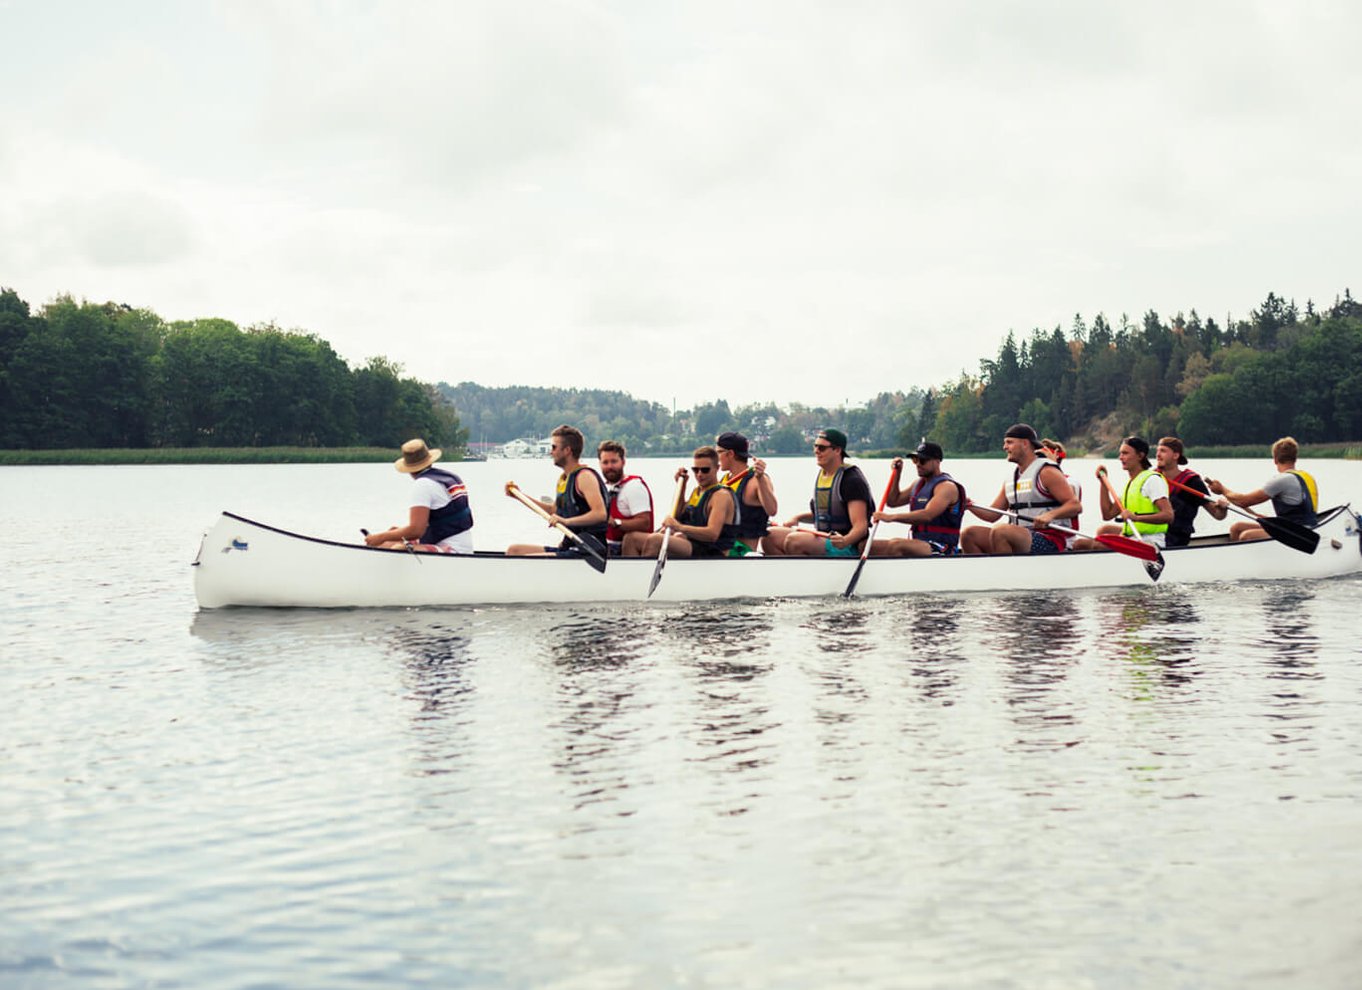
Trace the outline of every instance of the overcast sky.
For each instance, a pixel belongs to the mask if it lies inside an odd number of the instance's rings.
[[[353,364],[383,353],[427,381],[614,387],[682,408],[701,401],[857,404],[881,391],[938,384],[992,356],[1006,331],[1069,325],[1075,313],[1244,315],[1270,292],[1325,304],[1358,281],[1362,220],[1361,5],[1349,2],[1106,3],[724,2],[191,2],[0,0],[0,281],[37,307],[59,293],[150,308],[169,320],[220,315],[244,326],[269,321],[319,334]]]

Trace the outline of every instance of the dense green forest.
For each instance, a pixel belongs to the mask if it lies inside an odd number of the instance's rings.
[[[592,442],[611,437],[640,452],[679,450],[712,440],[720,432],[735,429],[744,433],[769,454],[805,453],[810,435],[822,426],[839,424],[864,447],[895,448],[907,424],[916,424],[923,392],[883,393],[858,409],[810,407],[795,403],[785,409],[769,403],[732,407],[723,398],[674,413],[658,403],[636,399],[619,391],[524,387],[489,388],[466,381],[454,386],[441,382],[436,388],[455,408],[472,442],[501,443],[518,437],[543,438],[559,423],[576,424]]]
[[[1309,443],[1362,439],[1362,307],[1347,291],[1324,313],[1308,302],[1304,311],[1273,293],[1245,319],[1220,325],[1193,312],[1166,321],[1150,310],[1137,326],[1124,317],[1115,328],[1100,314],[1088,325],[1077,316],[1069,330],[1036,331],[1021,344],[1009,333],[995,359],[982,361],[978,376],[967,375],[928,393],[917,429],[958,453],[994,449],[1007,426],[1017,420],[1030,422],[1044,435],[1056,436],[1085,449],[1103,449],[1124,433],[1138,432],[1150,438],[1173,432],[1192,445],[1269,443],[1287,432]]]
[[[402,375],[400,367],[379,356],[352,370],[321,338],[268,325],[242,330],[227,320],[211,319],[166,323],[150,311],[111,303],[95,304],[59,297],[36,313],[12,290],[0,290],[0,447],[30,449],[177,447],[350,446],[395,446],[415,435],[459,451],[465,436],[454,412],[430,386]]]
[[[956,454],[993,451],[1007,426],[1020,419],[1080,450],[1107,451],[1121,435],[1177,433],[1192,445],[1265,444],[1286,432],[1309,444],[1362,439],[1362,307],[1347,290],[1324,312],[1272,294],[1244,320],[1201,318],[1195,311],[1166,320],[1150,310],[1137,325],[1124,316],[1113,326],[1103,314],[1019,339],[1009,332],[995,357],[981,361],[979,371],[929,389],[884,393],[853,409],[760,404],[732,407],[722,398],[678,412],[618,391],[523,387],[489,388],[470,382],[432,386],[402,375],[401,367],[379,356],[353,369],[319,336],[266,325],[244,329],[220,318],[167,323],[148,310],[58,298],[35,313],[13,290],[0,290],[0,447],[14,449],[202,447],[391,447],[419,435],[456,457],[466,441],[502,443],[517,437],[543,437],[561,422],[576,423],[593,443],[610,436],[640,453],[683,450],[728,429],[742,430],[765,454],[802,454],[814,430],[832,424],[845,430],[857,451],[903,449],[929,436]]]

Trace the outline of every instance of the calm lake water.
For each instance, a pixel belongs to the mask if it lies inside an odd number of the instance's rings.
[[[1112,592],[668,605],[334,611],[196,610],[189,566],[202,533],[221,509],[338,540],[403,519],[407,480],[383,465],[0,468],[0,503],[7,526],[0,564],[0,988],[56,987],[1355,987],[1362,983],[1362,580],[1154,587]],[[544,535],[536,519],[498,493],[507,478],[547,493],[555,472],[539,461],[460,465],[473,493],[481,549]],[[1326,504],[1362,497],[1362,463],[1315,462]],[[813,462],[803,457],[771,464],[786,514],[807,497]],[[1006,469],[1002,460],[948,462],[978,500],[992,498]],[[1254,488],[1271,470],[1267,460],[1195,464],[1237,488]],[[678,460],[633,462],[662,499]],[[866,463],[877,495],[889,465]],[[1089,483],[1092,463],[1070,468]]]

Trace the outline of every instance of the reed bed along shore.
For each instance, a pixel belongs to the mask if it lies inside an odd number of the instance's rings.
[[[394,449],[370,447],[313,448],[297,447],[200,447],[196,448],[131,448],[44,450],[0,450],[0,466],[35,465],[244,464],[293,463],[360,463],[394,461]]]

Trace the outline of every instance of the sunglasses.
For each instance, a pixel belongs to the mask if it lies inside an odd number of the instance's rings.
[[[712,466],[693,466],[691,469],[694,474],[698,475],[711,473],[714,469]]]
[[[814,451],[819,452],[829,449],[831,449],[832,445],[824,443],[822,444],[815,443],[813,446]]]

